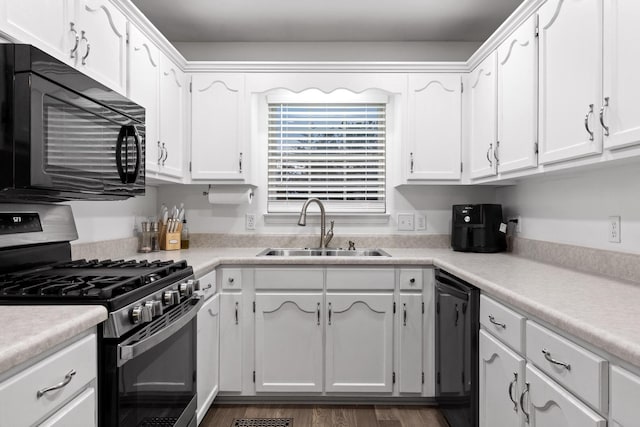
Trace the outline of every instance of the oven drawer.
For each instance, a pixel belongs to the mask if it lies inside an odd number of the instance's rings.
[[[526,318],[492,299],[482,294],[480,300],[480,323],[486,330],[520,354],[524,353],[524,334]]]
[[[608,392],[608,362],[604,359],[571,342],[565,338],[529,320],[526,326],[526,357],[549,376],[599,411],[603,413],[607,412]]]
[[[31,425],[51,413],[81,391],[90,382],[96,378],[97,344],[95,334],[91,334],[74,343],[8,379],[0,384],[0,426],[10,426],[15,427]],[[44,391],[48,388],[64,384],[67,384],[55,390]],[[38,397],[39,391],[45,392]],[[68,374],[75,371],[73,375]]]

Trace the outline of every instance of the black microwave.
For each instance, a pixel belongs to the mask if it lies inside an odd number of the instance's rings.
[[[119,200],[145,193],[145,109],[92,79],[79,71],[30,45],[12,44],[0,44],[0,199],[11,201],[33,200],[53,202],[71,200]]]

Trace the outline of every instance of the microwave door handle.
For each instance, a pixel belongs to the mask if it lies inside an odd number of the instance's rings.
[[[119,133],[116,146],[116,150],[115,155],[117,171],[119,176],[122,183],[126,184],[128,179],[127,178],[127,174],[123,168],[122,161],[122,148],[123,142],[127,134],[127,126],[122,126]]]
[[[117,169],[120,179],[123,184],[131,184],[136,182],[141,166],[141,148],[140,139],[134,126],[129,125],[122,126],[118,137],[115,156],[116,156],[116,163]],[[128,143],[128,138],[130,135],[134,138],[136,150],[136,162],[133,174],[128,172],[128,163],[129,159],[128,152],[129,148]],[[125,147],[125,153],[126,159],[124,169],[122,162],[122,154],[123,142]]]
[[[140,170],[141,164],[141,155],[142,157],[141,148],[141,139],[138,133],[136,128],[132,125],[131,127],[133,132],[132,135],[134,139],[135,143],[136,155],[136,161],[134,171],[130,183],[134,183],[137,181]]]

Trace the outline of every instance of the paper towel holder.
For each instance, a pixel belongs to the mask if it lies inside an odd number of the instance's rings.
[[[250,191],[249,196],[252,201],[254,197],[254,192],[255,186],[251,185],[240,185],[236,184],[233,186],[245,187],[249,187],[250,189]],[[207,191],[203,191],[202,195],[205,197],[208,197],[210,191],[212,186],[213,185],[209,184],[208,187]]]

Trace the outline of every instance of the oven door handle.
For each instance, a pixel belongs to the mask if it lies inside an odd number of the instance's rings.
[[[190,308],[188,312],[178,319],[156,333],[132,345],[118,345],[118,357],[117,366],[119,367],[123,365],[128,361],[137,357],[170,337],[179,330],[190,322],[197,314],[200,308],[204,304],[204,299],[197,299],[197,302]]]

